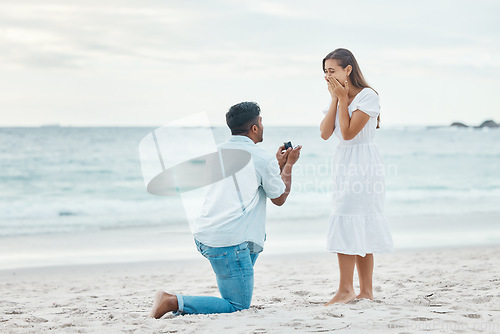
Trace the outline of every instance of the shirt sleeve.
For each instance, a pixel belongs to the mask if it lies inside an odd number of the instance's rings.
[[[369,92],[361,97],[360,98],[355,107],[354,110],[359,110],[367,114],[371,117],[376,117],[379,115],[380,111],[380,103],[378,94],[374,91],[370,89],[369,88]]]
[[[279,197],[284,193],[286,186],[281,178],[279,165],[277,159],[271,159],[267,165],[264,169],[262,176],[262,185],[263,189],[266,194],[266,196],[272,199]]]

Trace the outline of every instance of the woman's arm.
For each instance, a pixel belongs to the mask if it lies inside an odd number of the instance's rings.
[[[335,96],[335,98],[332,98],[332,101],[328,111],[321,123],[320,126],[321,138],[325,140],[329,139],[333,133],[334,131],[336,117],[338,100]]]
[[[332,100],[331,104],[327,113],[322,121],[320,125],[321,138],[325,140],[329,139],[334,132],[335,124],[337,109],[338,99],[334,92],[334,86],[325,75],[325,80],[327,81],[328,89],[330,93]]]
[[[352,117],[349,117],[348,110],[347,100],[341,99],[339,103],[339,120],[341,132],[342,136],[344,140],[351,140],[360,132],[370,119],[370,116],[363,112],[358,110],[353,111]]]
[[[349,117],[348,108],[348,92],[349,88],[348,81],[345,82],[345,87],[341,85],[339,81],[334,78],[330,78],[330,82],[334,85],[334,92],[339,99],[339,124],[342,136],[344,140],[350,140],[354,138],[362,129],[366,125],[370,118],[370,116],[363,112],[356,110],[353,112],[352,117]]]

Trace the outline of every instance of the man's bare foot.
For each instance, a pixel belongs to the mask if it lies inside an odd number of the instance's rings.
[[[150,315],[150,317],[158,319],[168,312],[174,311],[178,311],[178,305],[177,296],[167,293],[163,291],[159,290],[155,294],[153,306]]]
[[[356,295],[354,291],[355,290],[338,290],[336,294],[334,296],[328,303],[324,304],[324,306],[328,306],[337,303],[348,303],[353,300],[355,299]]]
[[[356,296],[356,299],[368,299],[373,301],[373,294],[371,293],[366,292],[362,292]]]

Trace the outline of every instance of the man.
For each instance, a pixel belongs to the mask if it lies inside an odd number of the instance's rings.
[[[242,102],[231,107],[225,117],[232,134],[228,141],[218,146],[219,150],[243,150],[249,153],[251,158],[248,167],[243,168],[235,178],[228,177],[210,186],[207,193],[211,196],[204,201],[203,209],[193,224],[195,242],[200,253],[209,260],[214,271],[221,297],[174,295],[159,290],[155,296],[151,317],[158,318],[171,311],[175,314],[197,314],[228,313],[249,308],[253,292],[254,278],[253,266],[259,254],[263,249],[265,234],[266,197],[270,198],[273,204],[280,206],[284,204],[290,192],[292,168],[299,158],[301,146],[284,150],[284,145],[280,147],[275,157],[258,147],[256,143],[263,141],[263,128],[260,108],[255,102]]]

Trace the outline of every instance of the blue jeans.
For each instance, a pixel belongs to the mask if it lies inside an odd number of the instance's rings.
[[[218,288],[222,298],[205,296],[193,296],[177,295],[179,310],[174,314],[198,314],[229,313],[249,308],[252,299],[254,280],[254,273],[253,266],[259,254],[250,253],[248,242],[243,243],[235,246],[223,247],[209,247],[196,240],[195,241],[196,245],[200,253],[209,260],[217,279]]]

